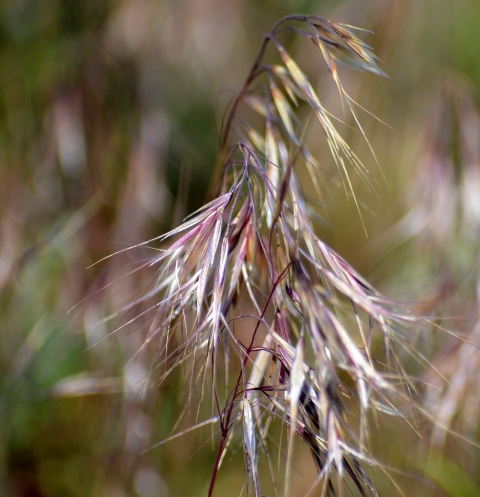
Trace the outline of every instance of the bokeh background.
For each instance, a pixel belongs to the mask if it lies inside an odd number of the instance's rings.
[[[477,0],[86,0],[3,0],[0,9],[0,495],[16,497],[145,497],[205,495],[216,452],[209,426],[146,452],[141,452],[189,425],[189,415],[183,415],[182,378],[178,373],[164,383],[141,388],[154,358],[154,349],[135,356],[144,336],[128,326],[111,335],[113,323],[101,320],[143,287],[139,278],[120,279],[130,270],[133,256],[123,255],[87,268],[112,253],[166,232],[204,202],[217,152],[219,128],[225,106],[241,84],[255,56],[263,34],[282,16],[293,12],[314,13],[376,32],[362,36],[373,47],[390,79],[343,69],[341,75],[352,97],[385,124],[360,110],[361,120],[378,160],[379,167],[359,132],[345,126],[342,131],[379,183],[378,195],[369,194],[360,178],[354,179],[368,238],[352,199],[331,185],[320,208],[322,237],[388,296],[403,301],[469,340],[469,344],[432,331],[422,345],[432,364],[418,371],[419,380],[435,386],[425,401],[445,422],[464,435],[464,440],[427,427],[424,442],[404,422],[382,433],[382,454],[393,475],[412,496],[480,496],[480,454],[473,444],[478,440],[480,384],[476,344],[480,345],[476,309],[479,268],[480,199],[480,4]],[[289,37],[284,42],[317,86],[328,107],[342,118],[338,95],[320,58],[304,41]],[[222,469],[215,496],[240,495],[245,480],[242,451],[239,447]],[[308,453],[299,450],[295,472],[296,494],[303,495],[315,474]],[[306,138],[326,169],[333,168],[319,130]],[[380,473],[378,482],[385,496],[398,492]],[[439,370],[451,383],[441,384],[431,370]]]

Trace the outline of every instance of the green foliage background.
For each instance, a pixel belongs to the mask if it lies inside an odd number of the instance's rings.
[[[470,316],[475,294],[478,238],[452,235],[448,263],[434,264],[435,249],[387,233],[422,197],[411,195],[429,130],[438,126],[437,97],[451,81],[462,81],[476,110],[480,95],[480,3],[476,0],[261,0],[123,0],[119,1],[5,0],[0,6],[0,495],[61,497],[204,495],[214,458],[208,427],[139,456],[140,452],[170,435],[182,408],[182,377],[171,377],[167,384],[140,393],[152,357],[147,355],[129,361],[142,342],[132,329],[110,336],[111,325],[97,322],[142,282],[117,283],[101,292],[97,291],[129,270],[128,256],[85,269],[112,252],[163,233],[203,203],[214,164],[222,112],[253,61],[262,36],[279,17],[294,12],[313,13],[375,31],[363,36],[375,49],[390,80],[345,70],[343,77],[354,99],[389,125],[394,131],[365,114],[361,117],[387,181],[382,176],[359,133],[345,127],[345,134],[384,189],[378,197],[369,195],[359,179],[354,187],[363,203],[368,240],[353,202],[338,190],[326,193],[325,226],[318,227],[325,240],[390,297],[408,301],[430,299],[441,276],[451,277],[455,288],[449,295],[456,316]],[[478,451],[470,445],[454,443],[427,465],[417,437],[405,427],[385,433],[384,452],[389,465],[410,471],[414,477],[398,477],[412,495],[474,495],[480,484]],[[338,116],[342,113],[334,87],[313,50],[292,37],[287,45],[322,90],[320,94]],[[241,448],[220,474],[216,495],[239,495],[244,479]],[[297,495],[307,490],[314,468],[306,453],[298,453]],[[310,136],[325,167],[330,168],[326,146],[315,132]],[[188,415],[180,421],[179,430],[189,426]],[[452,140],[448,153],[456,157],[456,145]],[[384,482],[385,495],[394,490]]]

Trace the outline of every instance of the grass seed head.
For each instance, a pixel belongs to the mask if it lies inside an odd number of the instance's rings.
[[[242,434],[249,493],[260,497],[259,459],[270,461],[269,430],[273,421],[284,423],[289,431],[286,450],[285,495],[289,494],[294,441],[299,438],[309,447],[319,471],[316,483],[325,495],[342,494],[342,481],[349,478],[363,496],[378,494],[363,466],[379,466],[369,448],[370,424],[380,414],[405,419],[402,411],[415,387],[402,365],[401,353],[412,353],[405,328],[418,325],[419,318],[381,295],[315,233],[311,207],[304,197],[297,170],[303,162],[319,191],[323,172],[303,141],[305,126],[298,113],[299,103],[306,104],[320,125],[345,187],[355,197],[349,175],[353,169],[374,186],[366,169],[337,130],[330,112],[324,107],[308,77],[280,42],[282,31],[293,30],[316,45],[348,108],[359,125],[353,102],[343,88],[335,63],[383,75],[370,48],[353,33],[353,28],[315,16],[292,15],[281,20],[265,38],[257,58],[226,116],[212,189],[214,199],[161,239],[163,249],[146,264],[157,276],[145,298],[142,319],[150,318],[149,340],[159,340],[155,369],[161,370],[161,381],[179,367],[191,375],[189,399],[199,399],[199,405],[212,398],[210,419],[218,420],[220,440],[209,492],[212,496],[218,471],[237,431]],[[239,119],[240,108],[246,104],[257,113],[263,124],[255,128]],[[266,65],[266,48],[270,43],[278,50],[280,63]]]

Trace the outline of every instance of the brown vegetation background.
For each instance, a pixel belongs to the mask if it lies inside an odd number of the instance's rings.
[[[380,169],[358,131],[345,126],[342,132],[381,185],[378,197],[369,193],[359,177],[355,184],[368,234],[366,238],[355,203],[339,190],[326,191],[321,236],[388,296],[409,303],[433,318],[442,317],[441,325],[480,345],[476,323],[480,213],[480,3],[476,0],[124,0],[120,1],[6,0],[0,4],[0,494],[15,497],[155,497],[205,494],[215,455],[208,426],[145,453],[141,452],[191,424],[192,416],[183,413],[182,376],[176,373],[163,384],[141,388],[155,353],[133,358],[143,336],[127,326],[111,336],[113,325],[101,319],[142,288],[141,279],[118,280],[135,262],[127,255],[85,269],[115,251],[170,230],[204,201],[215,161],[222,113],[253,62],[262,37],[281,16],[294,12],[312,13],[374,31],[361,36],[372,45],[390,79],[344,69],[341,76],[353,98],[389,126],[361,111],[361,119],[379,161]],[[400,473],[391,472],[412,496],[479,496],[480,452],[470,443],[434,430],[426,444],[405,424],[382,433],[384,461]],[[470,441],[478,440],[478,356],[458,340],[432,337],[430,345],[443,352],[434,364],[452,382],[437,387],[444,397],[427,399],[432,409]],[[331,111],[342,117],[337,91],[318,56],[306,42],[293,37],[285,43],[306,70]],[[241,445],[221,470],[215,495],[240,495],[245,478]],[[298,496],[307,490],[315,469],[307,452],[299,452],[294,474]],[[327,170],[333,168],[323,136],[313,128],[306,140]],[[385,479],[382,496],[396,492]],[[428,372],[419,372],[423,381],[429,381]]]

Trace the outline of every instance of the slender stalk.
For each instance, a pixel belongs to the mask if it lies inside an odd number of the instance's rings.
[[[252,82],[260,75],[260,71],[268,44],[274,36],[281,25],[286,22],[292,20],[301,20],[307,17],[295,14],[286,16],[281,19],[277,22],[269,33],[264,36],[260,49],[255,60],[248,73],[240,90],[234,99],[223,125],[221,136],[219,149],[207,196],[207,201],[217,197],[219,195],[222,184],[221,178],[225,171],[226,161],[228,154],[228,146],[231,135],[233,122],[239,106]]]
[[[208,497],[212,497],[220,462],[230,427],[231,418],[236,399],[238,395],[242,377],[254,344],[255,338],[261,323],[269,307],[272,298],[278,285],[286,277],[291,266],[291,262],[288,265],[276,280],[259,319],[252,335],[250,343],[244,357],[242,367],[237,379],[231,402],[229,407],[227,416],[225,422],[222,421],[222,416],[220,415],[222,435],[217,454],[209,489]]]

